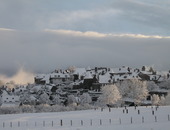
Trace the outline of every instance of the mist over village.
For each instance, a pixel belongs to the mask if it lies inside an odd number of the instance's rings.
[[[62,130],[113,130],[124,130],[125,127],[128,130],[169,130],[170,125],[170,62],[169,58],[170,38],[170,1],[148,0],[149,1],[141,0],[80,0],[65,1],[25,0],[17,0],[13,1],[7,0],[0,0],[0,100],[0,129],[5,130],[31,129],[32,130],[53,130],[57,129]]]

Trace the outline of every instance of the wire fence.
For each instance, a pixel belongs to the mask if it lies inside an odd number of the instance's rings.
[[[136,124],[152,123],[165,122],[170,122],[170,116],[169,114],[161,116],[162,115],[157,115],[154,113],[158,110],[156,109],[151,109],[151,113],[150,114],[151,120],[149,119],[150,120],[146,119],[149,117],[144,116],[141,114],[141,110],[137,110],[137,115],[139,115],[136,119],[136,116],[130,116],[130,113],[128,117],[124,118],[124,116],[115,118],[108,118],[88,119],[71,119],[73,120],[67,119],[61,119],[51,120],[29,121],[11,121],[1,122],[0,125],[0,129],[9,129],[15,128],[13,129],[26,128],[38,128],[45,127],[43,128],[49,127],[47,128],[58,127],[73,127],[90,126],[94,126],[113,125],[117,125]],[[127,115],[129,112],[128,108],[124,107],[126,108],[122,109],[122,113]],[[111,112],[113,110],[109,108],[107,112]],[[103,108],[99,111],[103,112],[104,110]]]
[[[91,119],[69,120],[65,120],[61,119],[57,121],[51,120],[53,121],[45,121],[45,120],[41,122],[40,121],[30,122],[19,121],[17,122],[2,122],[1,127],[2,128],[20,128],[25,127],[23,128],[34,127],[36,128],[41,127],[61,127],[66,126],[70,127],[75,126],[79,127],[82,126],[93,126],[110,125],[116,125],[133,124],[140,124],[147,123],[160,122],[158,116],[154,116],[153,120],[148,122],[149,121],[146,121],[144,116],[142,116],[138,121],[132,117],[131,117],[128,119],[119,118],[117,119],[99,119]],[[170,122],[170,115],[167,115],[167,119],[163,120],[161,120],[162,123],[162,121],[166,122]]]

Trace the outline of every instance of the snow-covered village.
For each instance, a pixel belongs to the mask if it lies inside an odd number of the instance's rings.
[[[170,0],[81,0],[0,0],[0,130],[103,130],[170,130],[170,62],[169,58],[170,54]]]
[[[170,95],[169,93],[170,89],[170,71],[165,72],[157,71],[151,67],[143,66],[140,68],[132,68],[123,66],[118,68],[97,67],[93,68],[88,67],[84,68],[70,67],[66,70],[58,69],[46,74],[39,74],[35,75],[33,84],[21,85],[14,84],[14,82],[7,83],[0,88],[1,95],[0,118],[1,123],[0,128],[4,129],[37,129],[67,129],[71,129],[75,130],[80,129],[105,129],[106,125],[108,130],[115,128],[118,130],[122,130],[125,126],[130,130],[140,129],[137,126],[143,124],[140,130],[146,129],[150,130],[151,129],[158,130],[162,128],[159,121],[165,122],[164,126],[165,130],[169,129],[169,123],[170,119],[169,115]],[[142,117],[137,117],[142,113]],[[114,118],[110,115],[114,114]],[[54,124],[54,122],[58,122],[58,124]],[[150,122],[150,126],[146,124]],[[71,113],[64,113],[68,111]],[[128,124],[135,124],[129,126]]]
[[[98,67],[92,68],[88,67],[86,68],[82,68],[70,67],[65,70],[58,69],[51,72],[47,74],[37,74],[34,78],[34,84],[21,85],[17,85],[13,84],[13,87],[11,87],[12,83],[8,83],[0,87],[1,95],[1,107],[10,106],[20,106],[29,105],[34,106],[44,104],[51,106],[56,105],[66,106],[73,105],[79,106],[80,105],[105,106],[115,107],[128,106],[132,106],[139,105],[137,106],[160,105],[167,105],[169,102],[165,99],[168,97],[168,93],[170,89],[170,72],[159,72],[155,70],[151,67],[144,66],[140,68],[133,68],[122,66],[124,67],[116,68]]]

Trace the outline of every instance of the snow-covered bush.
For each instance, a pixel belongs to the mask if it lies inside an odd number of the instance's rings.
[[[102,93],[100,97],[99,97],[97,102],[98,102],[99,105],[104,106],[107,104],[114,104],[121,99],[121,96],[118,89],[116,85],[107,85],[103,87],[101,91],[102,91]]]
[[[89,94],[87,93],[82,93],[84,94],[80,96],[80,100],[81,104],[88,104],[92,102],[92,100]]]
[[[40,95],[39,100],[41,104],[50,104],[51,102],[49,98],[49,95],[45,93],[44,93]]]
[[[79,97],[75,97],[74,95],[69,95],[68,98],[68,104],[79,104],[80,100]]]
[[[35,110],[34,106],[28,105],[24,105],[20,107],[20,108],[23,114],[24,113],[34,113],[35,111]]]
[[[61,104],[61,100],[59,95],[55,95],[54,100],[53,98],[53,103],[56,104],[60,105]]]
[[[47,112],[51,112],[51,106],[47,104],[39,104],[41,105],[36,105],[35,107],[35,111],[36,113]]]
[[[22,110],[18,107],[1,107],[0,110],[0,114],[13,114],[22,113]]]

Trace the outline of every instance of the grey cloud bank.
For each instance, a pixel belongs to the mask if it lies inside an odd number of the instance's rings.
[[[0,72],[9,75],[14,74],[21,66],[36,73],[41,72],[48,72],[53,70],[57,68],[65,68],[74,65],[78,67],[97,66],[103,66],[114,67],[121,66],[140,67],[144,65],[155,65],[156,69],[165,70],[170,70],[170,62],[168,58],[169,57],[170,39],[169,37],[164,37],[137,35],[120,35],[104,34],[93,32],[80,32],[64,30],[48,30],[40,32],[28,32],[8,30],[0,29],[0,62]]]
[[[9,0],[0,0],[0,73],[10,76],[16,73],[17,70],[22,67],[29,71],[29,70],[36,73],[41,72],[48,72],[53,70],[56,68],[65,68],[72,65],[83,67],[92,66],[90,67],[99,66],[115,67],[124,65],[134,67],[140,67],[144,65],[152,65],[161,70],[169,70],[170,62],[168,58],[170,45],[170,25],[169,27],[170,19],[170,4],[169,0],[164,1],[156,0],[104,0],[74,0],[70,1],[62,0],[49,1],[43,0],[17,0],[13,1]],[[75,31],[68,31],[70,30],[77,30]]]

